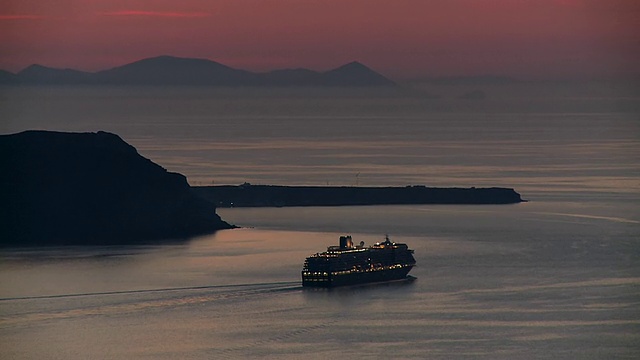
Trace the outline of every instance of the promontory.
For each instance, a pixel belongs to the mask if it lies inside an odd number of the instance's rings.
[[[137,150],[114,134],[105,132],[89,133],[69,133],[45,131],[28,131],[20,133],[0,136],[0,246],[126,244],[171,239],[180,239],[233,227],[220,219],[211,203],[193,194],[184,176],[167,170],[138,154]]]
[[[130,145],[114,134],[105,132],[89,133],[70,133],[47,131],[26,131],[21,133],[0,136],[0,246],[101,245],[147,243],[168,240],[184,240],[193,236],[233,228],[216,214],[216,207],[342,206],[353,205],[466,204],[512,204],[524,201],[515,190],[508,188],[436,188],[421,186],[391,187],[339,187],[252,185],[247,183],[237,186],[190,187],[183,175],[170,172],[142,156]]]

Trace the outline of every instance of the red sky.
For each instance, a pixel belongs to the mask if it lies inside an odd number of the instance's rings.
[[[92,71],[104,69],[147,57],[165,55],[206,58],[235,67],[258,71],[290,67],[305,67],[317,70],[325,70],[356,59],[394,79],[428,76],[487,74],[508,75],[524,79],[595,78],[637,74],[640,57],[640,1],[632,0],[183,0],[0,0],[0,68],[15,72],[33,63]]]

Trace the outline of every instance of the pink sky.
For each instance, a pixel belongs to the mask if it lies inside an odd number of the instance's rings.
[[[0,0],[0,69],[17,71],[33,63],[56,67],[94,71],[108,68],[147,57],[166,55],[206,58],[239,68],[260,71],[291,67],[305,67],[317,70],[326,70],[356,59],[392,78],[398,79],[425,76],[471,75],[485,74],[508,75],[524,79],[597,78],[637,74],[640,57],[640,1],[626,0],[187,0],[178,1],[158,0]]]

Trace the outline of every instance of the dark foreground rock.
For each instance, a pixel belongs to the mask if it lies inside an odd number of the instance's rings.
[[[271,207],[294,206],[338,206],[361,205],[391,205],[414,204],[511,204],[523,202],[521,195],[512,189],[506,188],[436,188],[421,186],[393,187],[366,187],[290,186],[253,185],[246,184],[238,186],[220,186],[194,187],[194,192],[203,198],[210,201],[219,207]]]
[[[42,131],[29,131],[17,134],[0,136],[0,246],[121,244],[153,241],[161,239],[177,239],[232,227],[216,215],[214,205],[194,195],[183,175],[170,172],[138,154],[136,150],[116,135],[104,132],[92,133],[66,133]]]

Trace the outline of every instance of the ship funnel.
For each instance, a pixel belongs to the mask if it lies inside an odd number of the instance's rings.
[[[343,249],[348,249],[353,247],[353,243],[352,238],[351,236],[341,236],[340,239],[340,248]]]

